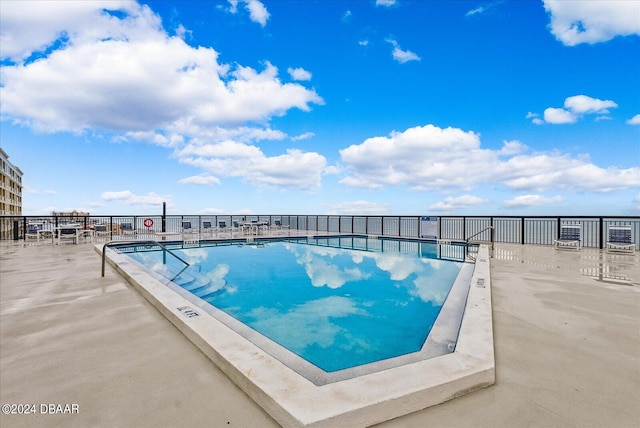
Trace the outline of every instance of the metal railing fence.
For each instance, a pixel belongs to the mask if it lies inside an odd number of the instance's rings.
[[[582,247],[605,248],[609,226],[631,226],[636,249],[640,250],[640,216],[613,216],[609,217],[587,216],[532,216],[528,217],[508,216],[443,216],[435,217],[413,216],[283,215],[124,215],[90,216],[0,216],[0,240],[17,240],[24,239],[28,224],[39,223],[47,227],[55,227],[68,223],[76,223],[88,229],[96,225],[106,225],[112,236],[122,235],[123,230],[130,227],[142,235],[160,232],[182,232],[183,222],[190,222],[193,229],[203,230],[205,225],[214,229],[224,222],[227,227],[232,227],[234,222],[265,221],[272,226],[277,221],[291,230],[304,230],[317,232],[371,235],[407,238],[425,238],[464,241],[473,236],[476,241],[544,245],[552,245],[559,235],[561,225],[577,224],[581,226]],[[426,220],[431,220],[428,233]]]

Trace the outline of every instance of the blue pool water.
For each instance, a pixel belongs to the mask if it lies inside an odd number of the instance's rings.
[[[462,262],[440,259],[435,243],[388,240],[373,240],[350,237],[261,242],[252,244],[228,242],[194,247],[171,249],[172,253],[192,265],[187,267],[161,251],[136,251],[128,255],[172,279],[183,288],[327,372],[331,372],[420,351],[462,266]]]

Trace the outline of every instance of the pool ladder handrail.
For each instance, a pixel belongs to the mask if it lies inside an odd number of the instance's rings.
[[[102,259],[101,276],[104,277],[105,275],[105,268],[106,258],[105,260],[106,248],[111,244],[150,244],[159,246],[163,249],[182,262],[188,267],[190,264],[175,254],[168,248],[164,245],[154,240],[112,240],[104,244],[102,251]]]
[[[473,244],[471,243],[472,239],[473,238],[479,235],[480,235],[488,230],[495,230],[495,226],[488,226],[476,233],[466,238],[465,241],[467,245],[467,257],[475,261],[475,256],[472,256],[470,251],[469,250],[470,245],[477,245],[478,247],[478,244]],[[493,253],[493,232],[491,235],[491,240],[489,241],[478,241],[481,242],[488,242],[489,244],[489,254],[492,255]]]

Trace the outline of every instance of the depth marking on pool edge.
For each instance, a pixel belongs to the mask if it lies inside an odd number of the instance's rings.
[[[199,313],[189,306],[179,306],[181,307],[177,307],[177,310],[181,312],[182,314],[188,318],[191,318],[199,316]]]

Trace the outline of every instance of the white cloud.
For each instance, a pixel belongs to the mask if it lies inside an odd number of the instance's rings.
[[[376,6],[390,7],[393,6],[397,3],[397,0],[376,0]]]
[[[364,255],[374,259],[378,268],[390,274],[390,278],[395,281],[402,281],[415,274],[423,272],[425,267],[423,263],[417,259],[413,258],[408,258],[402,255],[372,253]]]
[[[375,203],[362,200],[346,202],[332,205],[328,213],[328,214],[359,215],[372,215],[386,213],[389,209],[389,205]]]
[[[485,175],[486,166],[496,154],[480,149],[479,136],[472,132],[465,132],[459,129],[451,128],[442,129],[431,125],[410,128],[403,132],[392,132],[389,137],[372,137],[359,144],[340,150],[341,159],[348,167],[349,175],[342,180],[343,184],[361,187],[378,188],[388,185],[408,185],[421,190],[428,190],[445,188],[468,187],[477,174]]]
[[[486,13],[503,2],[499,1],[496,1],[496,2],[491,3],[481,6],[478,7],[468,11],[464,16],[468,17],[476,15],[480,15]]]
[[[159,146],[168,147],[177,147],[184,143],[184,138],[180,135],[171,133],[167,134],[151,131],[139,131],[135,132],[129,132],[116,139],[125,141],[128,139],[144,142],[152,143]]]
[[[443,201],[433,204],[428,207],[430,210],[437,211],[454,211],[458,210],[465,209],[471,206],[475,206],[489,203],[491,201],[476,196],[470,195],[464,195],[456,197],[448,197]]]
[[[261,307],[255,309],[248,314],[255,319],[252,326],[259,331],[269,331],[272,339],[278,343],[285,344],[288,348],[299,354],[303,352],[309,346],[329,347],[334,345],[338,336],[345,335],[344,329],[332,321],[337,318],[349,316],[368,316],[365,311],[357,307],[354,300],[341,296],[333,296],[309,301],[297,306],[285,313],[280,313],[275,310]],[[292,324],[300,328],[291,329]]]
[[[256,0],[248,0],[246,6],[246,7],[250,14],[250,19],[254,22],[259,23],[263,27],[265,26],[270,15],[265,6],[260,1]]]
[[[559,152],[543,153],[530,153],[525,145],[516,141],[505,141],[503,147],[497,150],[482,149],[479,134],[454,128],[442,129],[432,125],[407,129],[403,132],[393,132],[387,137],[372,137],[359,144],[340,150],[341,160],[347,174],[340,182],[354,187],[381,188],[387,186],[408,186],[417,191],[440,190],[452,190],[469,191],[481,183],[501,184],[512,189],[540,192],[551,189],[565,189],[571,191],[586,191],[605,192],[636,187],[640,180],[640,168],[602,168],[592,163],[586,157],[576,158]],[[438,209],[454,208],[458,200],[452,198],[434,207]]]
[[[3,54],[19,62],[2,68],[2,85],[3,116],[45,132],[97,130],[120,132],[168,132],[191,136],[190,131],[214,127],[234,127],[246,122],[267,121],[272,117],[284,115],[291,107],[309,111],[311,103],[322,104],[323,100],[316,92],[294,83],[283,83],[279,80],[277,68],[267,61],[262,71],[239,65],[234,67],[218,63],[218,53],[212,48],[190,46],[177,36],[171,37],[162,29],[160,18],[145,7],[132,2],[56,2],[65,12],[83,22],[77,23],[64,19],[57,21],[39,35],[22,42],[18,40],[25,30],[36,26],[30,15],[13,11],[23,7],[21,2],[3,2],[2,26]],[[69,39],[35,62],[20,62],[33,52],[53,44],[62,33]],[[111,15],[103,10],[114,11],[121,5],[122,16]]]
[[[182,162],[202,166],[208,174],[186,178],[182,182],[212,182],[219,177],[242,177],[253,184],[305,188],[318,187],[327,160],[319,154],[283,149],[284,153],[267,157],[254,143],[261,140],[285,140],[287,134],[269,127],[268,122],[294,108],[309,112],[312,104],[325,103],[317,93],[297,83],[282,83],[278,76],[278,68],[266,61],[263,70],[218,63],[218,53],[212,48],[191,46],[178,36],[170,37],[162,27],[160,18],[147,7],[130,1],[89,2],[39,2],[33,13],[26,13],[22,2],[2,2],[2,55],[17,62],[1,67],[2,117],[44,132],[112,132],[114,141],[135,140],[173,148]],[[259,1],[243,2],[255,20],[266,22],[268,14]],[[54,45],[63,34],[66,38],[36,61],[23,60],[35,52]],[[299,79],[311,78],[311,74],[301,68],[291,70],[292,76]],[[142,197],[130,195],[122,199],[133,204]],[[39,6],[57,19],[48,20],[40,12]],[[240,3],[230,1],[231,11]],[[227,160],[229,165],[219,166]]]
[[[30,0],[0,2],[0,55],[2,59],[10,58],[15,61],[20,61],[28,57],[34,52],[39,52],[52,45],[54,41],[66,34],[84,35],[88,36],[92,35],[94,25],[99,22],[99,29],[106,31],[117,26],[111,25],[108,15],[103,12],[103,8],[110,11],[120,11],[132,14],[145,14],[150,17],[149,9],[140,7],[135,1],[127,0],[97,0],[89,2],[62,2]],[[159,20],[149,20],[150,27],[157,27]],[[117,32],[112,35],[117,36]]]
[[[626,121],[627,124],[634,125],[640,125],[640,114],[637,114],[630,119]]]
[[[151,191],[148,195],[136,195],[127,189],[123,191],[110,191],[102,193],[102,199],[106,201],[119,201],[125,205],[139,205],[155,207],[162,206],[163,202],[167,202],[171,200],[171,195],[159,195]]]
[[[563,201],[562,196],[546,197],[539,195],[521,195],[509,200],[504,201],[503,205],[508,208],[523,208],[531,206],[536,206],[552,204],[559,203]]]
[[[564,104],[565,108],[577,114],[601,114],[608,113],[610,108],[617,108],[618,106],[616,103],[610,100],[602,100],[593,98],[583,95],[576,95],[578,96],[567,97]]]
[[[394,46],[392,53],[393,58],[400,63],[405,63],[411,61],[418,61],[421,59],[418,55],[411,51],[407,50],[402,50],[396,40],[388,38],[384,40]]]
[[[578,120],[575,114],[562,108],[554,108],[550,107],[545,110],[543,115],[545,122],[553,124],[561,124],[574,123]]]
[[[228,0],[229,5],[230,5],[228,10],[227,11],[232,14],[236,14],[237,12],[237,8],[239,1],[240,0]]]
[[[295,68],[295,69],[290,67],[287,71],[292,78],[292,79],[300,81],[306,81],[311,80],[312,76],[312,74],[306,70],[302,68]]]
[[[190,144],[177,152],[177,155],[181,158],[188,156],[195,155],[201,157],[223,158],[244,159],[248,159],[254,157],[258,157],[262,155],[261,151],[258,147],[228,140],[219,143],[198,145],[194,144]]]
[[[230,6],[227,11],[232,14],[236,14],[238,11],[238,3],[245,3],[245,9],[249,12],[249,16],[251,21],[259,24],[263,27],[265,27],[270,15],[263,3],[257,0],[228,0]]]
[[[544,110],[543,116],[546,123],[557,124],[562,124],[575,123],[580,118],[588,114],[593,114],[600,115],[595,118],[596,121],[610,118],[606,116],[601,116],[609,113],[609,109],[618,107],[617,103],[611,100],[602,100],[584,95],[578,95],[565,98],[564,108],[558,108],[550,107]],[[544,123],[539,119],[537,114],[529,112],[526,117],[531,118],[533,123],[538,124]]]
[[[331,262],[325,258],[313,253],[312,251],[307,251],[306,253],[298,256],[297,262],[305,267],[305,271],[311,282],[314,287],[322,287],[326,286],[332,289],[341,288],[345,283],[361,280],[369,276],[357,268],[341,267]]]
[[[413,293],[421,298],[424,302],[433,302],[433,304],[442,305],[448,296],[450,289],[449,285],[451,282],[450,278],[455,277],[455,273],[457,273],[459,268],[456,263],[443,263],[439,260],[428,260],[427,262],[431,268],[426,275],[420,275],[413,281],[415,288]]]
[[[539,192],[551,189],[564,189],[572,191],[583,191],[606,192],[636,187],[640,180],[640,168],[636,167],[622,169],[611,167],[605,169],[597,166],[584,159],[573,158],[565,154],[555,152],[547,154],[528,154],[516,156],[499,165],[495,165],[494,173],[501,178],[504,184],[513,189],[533,191]]]
[[[543,0],[545,9],[551,18],[550,27],[551,32],[559,41],[568,46],[573,46],[583,43],[591,44],[608,41],[617,36],[640,35],[640,2],[625,0],[576,0],[572,1],[556,0]]]
[[[54,190],[48,189],[40,189],[34,188],[23,182],[23,186],[22,190],[24,194],[25,193],[36,195],[44,194],[49,195],[53,195],[58,193]]]
[[[477,14],[481,14],[487,10],[483,7],[478,7],[476,8],[471,10],[466,13],[465,16],[472,16]]]
[[[311,132],[307,132],[296,136],[291,137],[290,136],[291,140],[296,141],[308,139],[313,138],[315,135],[315,133]]]
[[[513,141],[503,141],[503,147],[497,152],[502,156],[506,156],[519,154],[524,152],[528,147],[519,141],[515,140]]]
[[[220,180],[217,177],[209,175],[198,175],[184,178],[177,181],[182,184],[190,184],[205,185],[220,184]]]
[[[539,114],[530,112],[528,112],[526,116],[527,119],[532,119],[532,123],[537,124],[535,125],[540,125],[544,124],[544,121],[543,120],[539,118]]]
[[[303,189],[320,188],[322,174],[326,164],[326,157],[314,152],[304,152],[294,149],[288,149],[285,154],[268,157],[257,146],[231,141],[226,141],[221,143],[209,144],[190,144],[175,153],[180,162],[201,168],[211,173],[215,176],[226,177],[241,177],[253,185]]]

